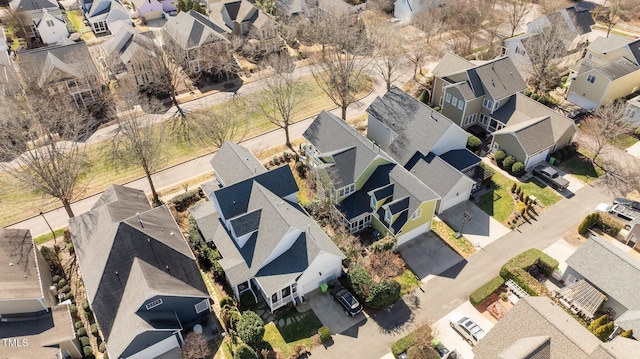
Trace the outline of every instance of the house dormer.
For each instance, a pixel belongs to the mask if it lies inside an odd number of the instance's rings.
[[[290,227],[284,235],[278,242],[269,255],[264,261],[261,267],[264,268],[291,248],[294,244],[300,237],[303,233],[303,231],[294,227]]]
[[[367,193],[371,196],[371,201],[370,205],[373,211],[377,211],[380,207],[383,204],[390,198],[392,197],[394,188],[394,184],[390,183],[390,184],[384,186],[376,189]]]
[[[389,203],[382,206],[385,212],[384,220],[390,227],[395,221],[395,220],[399,218],[401,214],[408,211],[409,205],[409,197],[407,196],[394,200]]]
[[[253,211],[240,215],[228,221],[227,222],[227,227],[239,247],[242,249],[253,233],[257,232],[260,224],[261,212],[261,208]]]

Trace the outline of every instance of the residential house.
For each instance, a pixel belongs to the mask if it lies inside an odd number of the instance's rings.
[[[0,280],[0,317],[2,322],[0,326],[0,337],[2,341],[0,352],[3,358],[25,359],[55,357],[66,358],[81,358],[82,354],[75,333],[68,304],[57,304],[57,291],[52,282],[52,277],[47,263],[33,241],[29,230],[15,229],[0,229],[0,262],[4,268]]]
[[[119,0],[80,0],[80,4],[84,14],[92,29],[95,34],[101,34],[111,30],[112,23],[121,22],[131,25],[132,22],[127,11]]]
[[[10,4],[11,11],[15,13],[20,11],[24,13],[25,19],[31,22],[25,25],[26,35],[35,38],[40,38],[43,44],[54,44],[63,39],[67,38],[69,34],[67,27],[58,4],[55,0],[12,0]]]
[[[260,10],[251,2],[247,0],[222,0],[220,1],[214,1],[209,3],[209,16],[212,21],[225,31],[227,37],[236,36],[243,36],[249,39],[249,43],[253,45],[257,51],[268,54],[280,50],[282,46],[282,42],[279,37],[278,32],[278,26],[275,20],[268,14]]]
[[[640,95],[639,95],[627,100],[626,105],[625,112],[623,118],[624,120],[637,127],[640,126]]]
[[[382,97],[377,97],[367,109],[368,117],[367,137],[373,141],[399,164],[411,172],[437,194],[441,198],[435,211],[439,213],[468,199],[477,182],[465,173],[473,173],[473,168],[480,163],[480,158],[465,148],[469,134],[446,117],[394,86]]]
[[[342,272],[342,261],[345,257],[327,235],[297,202],[296,194],[299,190],[288,165],[254,174],[246,170],[245,157],[240,157],[232,150],[240,147],[225,145],[228,150],[216,153],[215,158],[220,158],[213,163],[215,172],[225,177],[225,186],[220,189],[216,182],[202,185],[209,201],[190,210],[205,241],[214,243],[223,258],[218,262],[224,270],[226,278],[238,300],[244,295],[250,295],[256,302],[264,300],[272,311],[291,303],[297,305],[304,301],[304,295],[320,287],[320,285],[340,276]],[[234,173],[233,166],[243,169]]]
[[[416,15],[421,12],[428,11],[433,8],[441,4],[441,0],[395,0],[394,7],[393,16],[398,19],[402,21],[407,23],[411,23]]]
[[[221,187],[237,183],[267,172],[265,168],[250,150],[237,144],[227,141],[219,149],[210,162],[211,166],[215,169],[215,179]]]
[[[640,89],[640,40],[631,40],[612,34],[607,38],[599,37],[588,46],[584,58],[579,63],[572,67],[569,77],[570,83],[567,93],[567,100],[587,110],[591,110],[625,96],[632,94]]]
[[[279,0],[276,5],[276,15],[279,17],[292,17],[308,15],[310,14],[310,6],[308,5],[306,0]]]
[[[540,358],[561,359],[565,358],[580,359],[632,359],[640,349],[640,343],[634,340],[618,337],[609,342],[602,342],[573,318],[563,309],[559,307],[549,297],[523,297],[472,349],[476,359],[489,359]]]
[[[384,236],[390,235],[396,237],[398,246],[430,230],[431,222],[440,197],[411,173],[398,164],[376,144],[362,135],[340,118],[328,112],[321,112],[302,136],[306,139],[305,151],[306,161],[316,177],[317,186],[322,195],[326,196],[341,215],[344,224],[353,234],[370,226]]]
[[[640,289],[640,285],[636,279],[640,274],[640,261],[610,242],[600,237],[592,236],[571,255],[566,261],[568,267],[564,273],[563,279],[567,286],[584,280],[600,292],[606,296],[601,306],[602,310],[610,309],[609,312],[616,320],[629,311],[631,313],[640,311],[640,298],[636,295]],[[640,331],[640,321],[637,328],[633,328],[636,336]]]
[[[183,67],[190,69],[190,72],[199,74],[200,72],[213,73],[218,72],[221,66],[221,61],[227,61],[230,41],[226,38],[226,32],[221,26],[214,23],[207,17],[193,10],[186,12],[180,12],[174,17],[170,17],[162,29],[166,39],[165,45],[173,46],[183,52],[184,56],[181,55],[176,61],[180,62]]]
[[[165,13],[176,10],[177,0],[131,0],[131,3],[137,15],[141,18],[145,20],[150,20],[162,18]]]
[[[166,206],[151,208],[143,191],[112,184],[100,197],[90,211],[69,220],[70,229],[78,263],[81,271],[88,301],[104,336],[109,357],[116,358],[154,358],[168,352],[178,352],[183,340],[182,331],[186,325],[210,314],[210,298],[191,250],[169,210]]]
[[[549,154],[571,143],[577,129],[572,120],[521,94],[527,86],[512,62],[508,57],[502,57],[477,66],[451,53],[445,55],[434,70],[435,77],[432,94],[432,102],[442,106],[442,114],[459,126],[482,136],[486,133],[491,139],[490,151],[503,150],[524,164],[527,169],[539,162],[544,161]]]
[[[560,53],[556,54],[559,59],[559,66],[567,67],[573,65],[581,58],[588,43],[588,38],[591,32],[591,26],[595,25],[595,21],[588,10],[574,6],[544,15],[527,24],[527,31],[523,34],[503,40],[502,55],[509,56],[524,79],[532,76],[531,70],[532,64],[529,54],[532,47],[538,46],[541,39],[540,32],[545,31],[552,31],[553,36],[541,36],[548,41],[550,37],[562,43],[559,49],[564,50]]]
[[[74,105],[84,110],[96,101],[101,90],[98,78],[98,72],[87,47],[84,42],[60,45],[23,51],[19,53],[15,62],[22,77],[23,81],[36,86],[46,91],[54,98],[58,99],[55,105],[60,106]]]
[[[155,59],[158,55],[151,31],[141,33],[135,28],[127,24],[122,24],[116,32],[114,36],[99,46],[101,51],[100,64],[110,79],[114,79],[120,81],[130,81],[140,87],[146,87],[154,82],[157,71]]]

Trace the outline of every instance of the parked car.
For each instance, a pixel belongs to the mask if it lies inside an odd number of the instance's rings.
[[[345,310],[346,314],[353,317],[361,312],[363,308],[356,298],[345,288],[341,286],[336,286],[331,292],[332,298],[340,303]]]
[[[601,203],[596,206],[596,211],[610,214],[616,216],[620,219],[625,222],[630,222],[634,220],[640,216],[640,211],[637,211],[630,207],[625,206],[621,204],[616,204],[610,205],[606,203]],[[632,226],[628,223],[623,223],[625,229],[629,230]]]
[[[640,202],[632,200],[625,198],[615,198],[613,202],[614,205],[619,204],[630,208],[635,210],[640,211]]]
[[[558,172],[553,167],[541,164],[534,167],[533,174],[541,179],[552,187],[559,191],[563,191],[565,189],[569,186],[569,181],[564,178],[565,177],[560,176]]]
[[[458,312],[454,312],[449,318],[449,322],[450,326],[460,333],[470,345],[474,345],[478,343],[485,335],[485,331],[477,324],[469,318]]]
[[[432,347],[437,351],[441,358],[447,358],[449,353],[449,351],[438,339],[434,339],[432,342]]]

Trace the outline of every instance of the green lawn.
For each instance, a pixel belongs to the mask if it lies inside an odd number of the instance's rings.
[[[638,142],[638,139],[634,136],[628,134],[624,134],[616,139],[612,144],[613,145],[621,149],[625,149],[632,146],[633,145]]]
[[[53,234],[50,232],[43,235],[39,236],[35,238],[34,239],[35,244],[38,245],[45,243],[53,239],[54,238]],[[61,243],[64,239],[64,233],[66,228],[61,228],[63,229],[58,229],[53,232],[55,232],[56,240],[57,243]]]
[[[471,243],[463,236],[461,236],[458,238],[455,237],[455,231],[451,228],[445,223],[441,221],[437,220],[432,221],[431,229],[433,232],[448,244],[459,254],[463,257],[467,258],[476,251]]]
[[[80,9],[72,10],[66,12],[67,16],[71,23],[75,28],[76,30],[83,38],[86,41],[92,40],[96,38],[94,33],[90,28],[84,25],[85,18]],[[85,30],[88,29],[88,31]]]
[[[305,344],[310,350],[314,344],[313,337],[322,324],[312,311],[308,311],[304,313],[298,313],[295,309],[278,317],[274,321],[265,325],[265,332],[264,339],[273,349],[277,349],[285,358],[294,353],[295,346],[299,344]],[[280,328],[275,324],[281,319],[286,319],[298,315],[303,314],[302,320],[293,322]]]
[[[581,148],[580,148],[576,154],[576,155],[562,161],[558,166],[562,170],[570,174],[585,183],[602,175],[604,172],[600,167],[594,166],[590,159],[593,157],[593,153]]]
[[[401,285],[401,297],[408,293],[419,287],[420,281],[413,272],[407,269],[399,276],[393,279]]]
[[[480,197],[477,204],[481,209],[501,223],[505,222],[513,212],[515,208],[515,203],[510,192],[513,181],[501,174],[496,172],[492,177],[492,183],[491,190]],[[546,207],[555,203],[561,199],[561,196],[557,194],[554,190],[534,178],[530,178],[526,183],[518,183],[526,195],[532,195],[537,198],[539,203]]]
[[[136,165],[119,162],[116,167],[111,163],[108,155],[112,142],[104,141],[88,147],[88,159],[78,187],[83,189],[82,197],[102,192],[111,183],[121,184],[142,177],[144,172]],[[58,201],[31,190],[7,174],[0,174],[0,203],[7,203],[12,204],[0,207],[0,225],[5,226],[60,206]],[[299,121],[318,114],[321,110],[326,110],[336,107],[320,89],[311,75],[299,80],[305,92],[303,101],[300,106],[301,110],[294,116],[294,121]],[[238,141],[252,137],[276,128],[270,121],[237,102],[229,101],[203,111],[218,110],[225,106],[232,106],[238,117],[246,120],[246,132],[233,140]],[[189,144],[182,144],[175,141],[167,141],[167,160],[164,167],[172,166],[213,151],[217,148],[212,144],[197,140]],[[362,93],[362,97],[370,90],[371,82],[369,88]],[[167,126],[166,123],[159,126]]]

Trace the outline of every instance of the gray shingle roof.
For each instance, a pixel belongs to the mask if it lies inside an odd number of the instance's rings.
[[[568,258],[566,263],[610,298],[613,298],[628,309],[640,310],[640,281],[636,280],[640,277],[640,261],[629,254],[619,249],[607,241],[599,237],[591,237]]]
[[[388,153],[402,165],[406,165],[416,152],[428,154],[449,128],[456,125],[446,117],[394,86],[385,95],[374,100],[367,110],[369,114],[397,134],[397,139],[389,145]]]
[[[431,189],[440,197],[445,197],[451,190],[465,175],[450,165],[444,160],[432,153],[427,154],[429,155],[417,159],[408,165],[407,168],[410,172]]]
[[[177,16],[169,18],[162,30],[167,34],[184,50],[195,48],[207,43],[211,43],[219,41],[229,41],[225,36],[226,30],[215,24],[208,18],[190,9],[188,12],[179,12]]]
[[[10,2],[10,8],[14,11],[19,8],[25,11],[29,11],[45,9],[54,9],[58,8],[58,3],[54,0],[14,0]]]
[[[40,268],[36,254],[37,250],[34,243],[29,230],[15,229],[4,229],[0,228],[0,265],[3,269],[0,278],[0,300],[44,298],[40,282],[39,270],[49,272],[48,266]]]
[[[451,150],[440,155],[439,157],[458,170],[463,172],[474,166],[475,166],[481,162],[481,159],[477,155],[465,148],[464,149]]]
[[[141,33],[135,28],[125,23],[118,30],[112,38],[100,45],[104,54],[110,57],[109,63],[115,63],[117,58],[124,66],[137,56],[141,56],[143,60],[146,56],[156,57],[154,50],[155,46],[153,41],[151,32]]]
[[[289,202],[272,192],[258,181],[249,179],[250,188],[243,182],[224,187],[212,194],[213,199],[221,200],[217,195],[229,193],[248,192],[246,196],[236,199],[236,206],[220,206],[224,218],[230,219],[234,227],[240,219],[247,219],[254,231],[244,244],[234,240],[213,208],[213,204],[208,202],[196,208],[192,212],[201,231],[206,240],[215,242],[223,258],[220,262],[230,283],[236,285],[255,277],[265,292],[270,295],[281,289],[300,276],[321,253],[328,253],[343,258],[345,257],[319,226],[297,205]],[[285,234],[297,231],[297,236],[291,244],[283,242]],[[274,257],[273,253],[282,250],[282,254]],[[288,166],[283,167],[290,171]]]
[[[517,138],[523,149],[529,156],[537,153],[552,146],[555,142],[554,140],[551,119],[548,117],[534,118],[531,120],[508,126],[500,130],[494,132],[494,135],[505,134],[511,134]]]
[[[257,158],[247,149],[237,144],[227,141],[220,148],[216,153],[210,162],[215,171],[217,176],[227,185],[233,184],[250,178],[256,175],[266,173],[267,171]]]
[[[620,336],[616,336],[614,339],[608,342],[601,343],[597,349],[588,357],[591,359],[636,359],[640,350],[640,342]]]
[[[509,57],[502,57],[479,66],[469,72],[475,71],[480,79],[485,92],[488,92],[494,100],[498,100],[522,91],[527,88],[526,83]]]
[[[355,182],[369,166],[374,159],[381,157],[391,161],[388,155],[382,151],[373,143],[340,118],[328,112],[322,111],[303,134],[304,138],[316,148],[323,154],[332,155],[335,163],[327,168],[335,187],[339,188]]]
[[[595,22],[590,12],[586,9],[580,9],[574,6],[566,9],[567,12],[572,22],[576,29],[579,34],[585,34],[591,32],[591,26],[595,25]]]
[[[162,206],[151,209],[143,192],[112,185],[92,210],[69,220],[70,228],[78,262],[82,271],[87,296],[105,337],[111,353],[118,357],[139,331],[141,318],[133,318],[144,300],[158,294],[188,297],[209,297],[195,262],[195,258],[166,206]],[[127,325],[128,321],[139,323],[135,325]]]
[[[57,68],[62,72],[60,80],[70,79],[76,77],[80,78],[98,73],[92,58],[86,45],[84,42],[70,44],[59,46],[49,46],[31,50],[21,51],[18,56],[17,62],[24,76],[37,80],[39,86],[43,86]]]
[[[611,80],[615,80],[619,78],[629,74],[639,69],[638,65],[637,65],[625,58],[622,57],[607,63],[599,67],[598,66],[598,70]]]
[[[473,349],[476,359],[495,359],[502,352],[518,340],[523,338],[549,336],[551,345],[550,358],[570,358],[575,359],[588,358],[589,354],[595,350],[601,342],[592,334],[564,311],[553,303],[549,297],[524,297],[499,321]]]
[[[625,330],[631,329],[633,332],[633,336],[637,339],[640,335],[640,310],[628,310],[615,320],[615,323]]]
[[[625,46],[634,41],[625,37],[614,34],[610,34],[607,38],[599,36],[593,42],[592,41],[586,49],[595,53],[605,54],[615,49]]]
[[[15,338],[21,342],[23,339],[27,339],[29,345],[10,347],[3,342],[2,357],[13,359],[57,358],[60,352],[60,343],[70,343],[76,337],[72,322],[71,315],[67,305],[58,305],[51,308],[50,312],[38,312],[28,317],[24,317],[19,320],[2,322],[0,326],[0,338],[7,339]]]
[[[492,114],[492,117],[505,124],[507,127],[529,121],[534,118],[546,117],[547,115],[551,120],[551,126],[553,133],[554,142],[559,140],[567,131],[572,131],[574,134],[577,130],[574,122],[567,117],[560,114],[522,94],[518,93],[508,99],[508,101]]]
[[[476,66],[467,60],[451,52],[447,52],[438,63],[434,68],[432,72],[435,76],[441,77],[456,73],[463,72]]]

